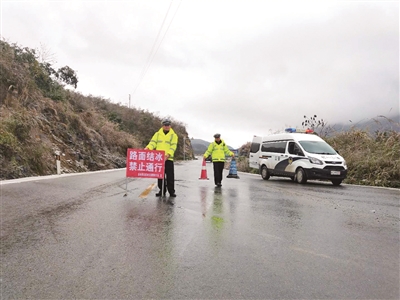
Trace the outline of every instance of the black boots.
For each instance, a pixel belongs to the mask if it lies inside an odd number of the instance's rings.
[[[155,196],[160,197],[162,196],[162,194],[160,190],[159,192],[155,194]],[[174,193],[171,194],[170,192],[170,197],[176,197],[176,194]],[[165,193],[164,194],[165,196]]]

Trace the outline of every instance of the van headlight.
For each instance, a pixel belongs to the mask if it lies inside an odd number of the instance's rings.
[[[316,158],[312,157],[308,157],[310,162],[314,164],[322,165],[323,163],[322,161]]]
[[[347,164],[345,160],[343,160],[343,164],[345,168],[347,168]]]

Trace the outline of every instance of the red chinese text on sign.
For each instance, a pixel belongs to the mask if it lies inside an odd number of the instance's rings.
[[[128,149],[127,152],[126,173],[126,177],[149,178],[158,178],[162,179],[164,176],[164,166],[165,164],[164,151],[151,150],[143,149]]]

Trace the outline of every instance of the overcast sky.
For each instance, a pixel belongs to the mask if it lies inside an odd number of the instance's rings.
[[[144,0],[114,1],[14,1],[1,0],[1,35],[7,42],[42,50],[57,68],[67,65],[76,71],[79,79],[77,91],[83,94],[98,96],[127,106],[131,96],[131,106],[153,112],[161,117],[168,116],[185,123],[190,137],[212,141],[214,133],[219,132],[228,145],[236,148],[251,140],[253,135],[265,135],[291,126],[301,128],[304,114],[309,117],[315,114],[330,124],[356,122],[382,115],[388,117],[399,114],[399,1],[285,1],[249,0],[209,1],[205,0],[161,1]]]

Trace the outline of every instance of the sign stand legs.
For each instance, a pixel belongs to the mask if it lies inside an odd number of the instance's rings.
[[[125,198],[127,196],[128,188],[127,190],[128,183],[128,179],[126,176],[126,190],[125,188],[126,192],[124,195]]]

